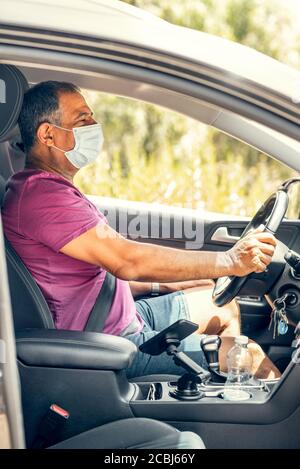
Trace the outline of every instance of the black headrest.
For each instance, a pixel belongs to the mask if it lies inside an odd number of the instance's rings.
[[[24,94],[28,88],[28,83],[24,76],[15,66],[3,64],[0,64],[0,142],[7,140],[12,131],[16,125],[22,105]]]

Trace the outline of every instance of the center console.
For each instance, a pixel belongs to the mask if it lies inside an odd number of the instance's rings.
[[[171,423],[180,430],[190,430],[200,434],[208,448],[300,447],[300,395],[298,391],[300,380],[299,338],[294,343],[295,351],[289,365],[280,379],[272,381],[253,380],[249,388],[250,398],[244,401],[227,401],[222,398],[226,376],[220,372],[218,363],[219,337],[211,336],[201,344],[209,365],[208,369],[203,369],[180,350],[180,340],[191,332],[194,326],[190,323],[174,326],[157,335],[156,341],[144,345],[144,351],[156,354],[168,353],[178,365],[179,380],[171,379],[164,380],[161,376],[137,378],[132,382],[127,379],[126,370],[131,364],[136,352],[135,345],[123,338],[96,333],[50,330],[26,330],[17,334],[17,354],[22,390],[23,410],[26,433],[27,447],[34,440],[39,424],[51,404],[55,403],[68,411],[70,415],[67,423],[56,436],[57,442],[84,431],[117,419],[135,417],[147,417]]]
[[[165,420],[182,419],[200,421],[206,420],[211,422],[215,415],[218,422],[241,421],[247,422],[257,418],[255,408],[260,407],[269,401],[280,380],[259,380],[251,377],[245,388],[250,398],[245,401],[225,401],[224,396],[224,387],[227,375],[219,370],[219,350],[222,340],[217,336],[208,336],[201,340],[201,347],[205,355],[209,370],[205,370],[188,357],[185,353],[178,350],[182,339],[197,329],[197,325],[185,320],[180,320],[151,339],[140,347],[141,351],[154,356],[164,352],[172,356],[175,363],[186,371],[177,381],[163,382],[139,382],[137,377],[136,392],[130,404],[136,416],[141,415],[154,418],[158,416]]]
[[[169,403],[177,403],[177,408],[179,403],[183,403],[192,402],[192,400],[185,400],[177,395],[178,382],[159,382],[145,383],[143,382],[138,384],[138,390],[130,404],[134,405],[138,401],[142,402],[145,401],[156,402],[162,404]],[[228,405],[228,401],[223,400],[224,385],[220,384],[212,383],[207,385],[203,384],[198,386],[200,396],[197,405],[217,404]],[[254,403],[265,403],[275,385],[277,384],[277,380],[267,382],[262,382],[258,385],[254,385],[247,389],[250,395],[249,402]]]
[[[176,400],[188,402],[215,398],[224,400],[224,385],[227,378],[227,374],[220,370],[219,359],[219,352],[221,344],[221,338],[216,335],[205,336],[199,342],[206,359],[208,369],[204,369],[183,352],[179,350],[181,340],[197,330],[198,325],[186,320],[179,320],[140,346],[141,351],[150,355],[158,355],[164,352],[171,356],[177,366],[187,371],[175,381],[163,384],[161,383],[152,383],[149,389],[147,396],[147,400]],[[253,377],[247,381],[247,386],[241,386],[244,392],[242,397],[252,399],[264,399],[266,394],[271,391],[272,384],[276,383],[277,380],[265,382]]]

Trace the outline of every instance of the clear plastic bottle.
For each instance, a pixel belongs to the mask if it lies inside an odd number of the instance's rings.
[[[251,396],[247,389],[250,385],[249,381],[252,377],[251,372],[253,360],[252,355],[248,347],[248,336],[239,336],[235,338],[235,344],[229,351],[227,355],[228,374],[224,389],[223,399],[233,401],[247,400]]]

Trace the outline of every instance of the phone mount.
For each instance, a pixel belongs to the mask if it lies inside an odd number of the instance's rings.
[[[204,393],[199,390],[199,385],[207,383],[211,378],[211,373],[200,366],[183,352],[178,351],[177,346],[178,348],[181,342],[175,339],[166,339],[166,344],[167,346],[166,353],[174,358],[172,359],[176,365],[184,368],[187,372],[178,379],[176,389],[169,394],[179,400],[197,400],[203,397]]]
[[[139,347],[142,352],[151,355],[159,355],[165,352],[173,358],[175,364],[185,369],[186,373],[178,379],[176,390],[170,393],[174,398],[182,400],[196,400],[201,398],[205,394],[199,389],[199,385],[205,384],[211,380],[211,373],[199,365],[186,354],[178,350],[182,340],[194,332],[198,329],[198,325],[190,321],[184,320],[179,320],[144,343]],[[199,351],[200,349],[200,339],[199,341]]]

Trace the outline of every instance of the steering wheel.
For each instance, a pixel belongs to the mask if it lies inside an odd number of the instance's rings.
[[[262,223],[266,228],[263,230],[275,235],[287,210],[289,200],[287,191],[280,189],[270,196],[261,207],[250,222],[246,227],[241,236],[243,239],[249,231],[258,228]],[[216,280],[215,286],[212,295],[213,302],[219,307],[223,306],[233,300],[252,273],[243,277],[231,276],[221,277]]]

